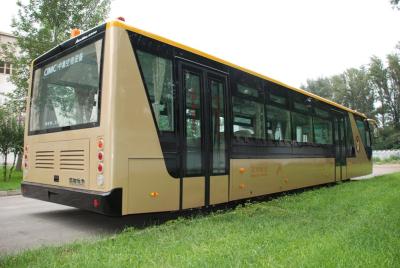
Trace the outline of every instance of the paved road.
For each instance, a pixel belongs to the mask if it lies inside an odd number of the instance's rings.
[[[33,199],[25,198],[20,195],[12,196],[0,197],[0,256],[5,254],[16,253],[25,249],[39,247],[45,245],[58,245],[82,239],[95,238],[119,232],[129,225],[137,228],[141,228],[176,217],[178,215],[171,213],[165,216],[165,213],[161,215],[153,214],[145,216],[141,215],[136,215],[121,217],[109,217],[77,209],[56,204]]]
[[[148,216],[130,216],[113,218],[55,204],[27,198],[20,196],[9,196],[5,197],[0,197],[0,255],[15,253],[25,249],[38,247],[44,245],[56,245],[83,239],[99,237],[119,232],[126,226],[143,227],[152,223],[161,217],[163,221],[176,217],[176,214],[160,215],[155,214]],[[374,175],[378,175],[400,171],[400,165],[384,165],[374,167]]]
[[[374,165],[373,169],[373,173],[370,175],[354,178],[352,180],[368,179],[376,176],[393,173],[398,172],[400,172],[400,164],[384,164],[382,165]]]

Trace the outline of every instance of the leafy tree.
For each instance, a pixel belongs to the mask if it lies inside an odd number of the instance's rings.
[[[13,162],[11,167],[10,168],[8,176],[8,180],[10,180],[15,167],[17,158],[22,156],[23,152],[24,126],[18,122],[17,118],[11,118],[11,123],[10,125],[12,134],[11,135],[11,147],[10,152],[13,153]],[[18,167],[17,165],[17,169],[18,171]]]
[[[14,141],[13,140],[13,132],[16,122],[12,120],[12,119],[4,108],[3,107],[0,111],[0,152],[3,156],[4,157],[3,168],[3,180],[6,181],[7,179],[7,165],[8,155],[12,150]]]
[[[399,0],[392,0],[390,1],[393,7],[398,9],[399,11],[400,9]]]
[[[396,129],[391,126],[389,126],[382,128],[379,132],[379,137],[375,139],[374,138],[373,149],[375,150],[396,149],[400,149],[400,132]]]
[[[365,67],[358,68],[360,69],[352,68],[348,69],[344,73],[327,78],[320,78],[316,80],[307,80],[307,85],[303,87],[309,91],[318,95],[334,101],[358,111],[365,113],[370,117],[374,117],[374,93],[368,78],[368,73]]]
[[[378,99],[381,104],[379,111],[381,115],[383,126],[388,125],[390,122],[395,128],[400,129],[400,59],[398,54],[389,54],[387,57],[387,66],[385,66],[382,60],[376,57],[372,57],[369,69],[369,77],[375,89]]]
[[[16,44],[9,44],[3,45],[0,52],[5,59],[13,64],[15,70],[11,76],[11,82],[16,86],[16,90],[8,96],[13,103],[17,113],[22,114],[25,110],[25,100],[28,87],[29,72],[29,68],[31,61],[53,47],[69,38],[70,30],[74,28],[87,29],[94,27],[104,20],[108,15],[110,8],[110,0],[73,0],[69,1],[49,0],[30,0],[26,3],[19,0],[17,3],[19,9],[17,17],[13,19],[12,23],[13,33],[16,37]]]
[[[389,103],[389,107],[392,113],[394,126],[398,129],[400,129],[400,59],[399,55],[395,54],[391,54],[387,56],[388,66],[388,73],[390,89],[391,102]]]
[[[330,78],[332,86],[333,95],[333,99],[332,100],[345,106],[348,107],[350,106],[350,102],[348,98],[346,86],[346,78],[344,74],[343,73],[341,74],[335,75]]]
[[[346,98],[343,102],[349,107],[360,112],[365,113],[368,117],[373,118],[375,114],[374,107],[374,92],[372,88],[371,84],[369,80],[368,73],[365,67],[361,67],[360,69],[354,68],[347,69],[344,73],[344,77],[346,85],[346,90],[344,95]]]
[[[371,62],[369,66],[369,76],[373,87],[376,93],[377,101],[379,101],[380,107],[377,108],[377,113],[380,114],[380,118],[382,126],[385,126],[387,123],[387,116],[388,106],[386,100],[386,92],[388,92],[388,78],[387,71],[381,59],[375,56],[371,57]]]
[[[315,80],[308,79],[307,81],[307,85],[305,86],[302,85],[301,87],[306,89],[308,91],[322,97],[332,100],[334,95],[332,89],[332,85],[330,79],[325,77],[321,77]]]

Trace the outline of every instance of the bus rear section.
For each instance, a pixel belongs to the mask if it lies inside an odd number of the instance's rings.
[[[103,122],[107,120],[106,113],[101,113],[101,108],[107,109],[106,94],[102,92],[102,73],[104,49],[104,27],[100,26],[82,35],[67,41],[35,60],[32,69],[25,133],[24,158],[24,168],[22,190],[24,196],[67,205],[110,215],[121,215],[122,188],[112,188],[112,182],[106,179],[109,175],[110,158],[105,156],[109,153],[110,147],[107,143],[107,132]]]

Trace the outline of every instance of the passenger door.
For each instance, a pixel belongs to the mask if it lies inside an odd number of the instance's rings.
[[[182,192],[181,205],[182,209],[220,203],[228,201],[228,177],[227,172],[228,168],[227,145],[227,122],[226,117],[227,113],[226,106],[227,74],[210,68],[180,60],[178,60],[178,69],[180,85],[180,106],[181,116],[180,120],[182,128],[180,130],[182,143],[181,150],[181,161],[183,169],[181,176],[181,194]]]
[[[345,133],[346,129],[345,128],[345,120],[343,115],[338,113],[334,116],[334,131],[335,153],[335,180],[338,181],[343,180],[347,178],[346,159],[346,142],[345,137],[346,137]]]

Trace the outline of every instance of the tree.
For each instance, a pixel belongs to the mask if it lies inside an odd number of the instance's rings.
[[[389,82],[391,90],[391,96],[393,99],[390,108],[392,112],[393,116],[393,120],[394,126],[398,129],[400,129],[400,59],[399,55],[395,54],[390,54],[387,56],[388,66],[388,70]]]
[[[13,153],[13,162],[10,168],[8,176],[8,180],[10,180],[15,167],[16,161],[18,157],[19,160],[18,156],[22,157],[23,149],[24,129],[23,125],[19,123],[18,122],[17,118],[11,118],[11,125],[10,123],[11,131],[11,147],[10,152]]]
[[[388,78],[387,71],[383,64],[382,60],[375,56],[371,57],[371,62],[369,66],[369,76],[373,87],[376,93],[377,100],[380,106],[377,110],[377,113],[380,114],[380,120],[383,127],[387,124],[387,117],[388,105],[386,101],[385,94],[388,90]]]
[[[345,96],[346,98],[343,102],[349,107],[360,112],[365,113],[368,117],[372,118],[375,116],[374,103],[374,93],[373,89],[369,80],[368,73],[365,67],[358,68],[350,68],[343,73],[346,85],[345,91],[346,90]]]
[[[369,69],[369,76],[377,94],[378,99],[381,104],[379,111],[383,119],[382,121],[383,125],[388,125],[390,122],[396,129],[400,129],[400,60],[399,55],[394,53],[387,55],[387,66],[385,66],[382,60],[376,57],[372,57]]]
[[[108,15],[110,8],[110,0],[73,0],[69,1],[49,0],[31,0],[27,3],[19,0],[17,3],[19,9],[17,17],[13,19],[12,23],[13,33],[16,37],[16,43],[3,45],[1,48],[1,54],[7,61],[13,64],[13,73],[11,76],[11,81],[17,88],[8,96],[10,101],[14,103],[15,113],[22,114],[25,110],[25,100],[28,87],[29,72],[29,68],[31,61],[53,47],[69,38],[70,30],[74,28],[87,29],[94,27],[103,21]]]
[[[334,101],[347,107],[350,107],[348,93],[346,89],[346,78],[344,74],[343,73],[341,74],[335,75],[330,78],[332,86],[333,96],[333,101]]]
[[[355,68],[351,68],[345,71],[344,73],[327,78],[320,78],[316,80],[307,80],[307,84],[304,88],[309,91],[318,95],[334,101],[352,109],[357,110],[366,114],[370,117],[374,117],[375,112],[374,107],[374,93],[370,82],[368,78],[368,73],[365,67],[360,67],[359,69]]]
[[[3,156],[4,157],[3,166],[3,180],[6,181],[7,179],[7,165],[8,155],[11,151],[13,146],[13,138],[11,138],[13,134],[13,123],[9,115],[6,110],[3,108],[1,109],[0,110],[0,152]]]
[[[315,80],[307,79],[307,85],[305,86],[302,85],[301,87],[310,92],[322,97],[332,100],[334,94],[333,94],[331,82],[329,78],[323,77],[321,77]]]
[[[390,1],[393,7],[398,9],[399,11],[400,9],[399,0],[392,0]]]

